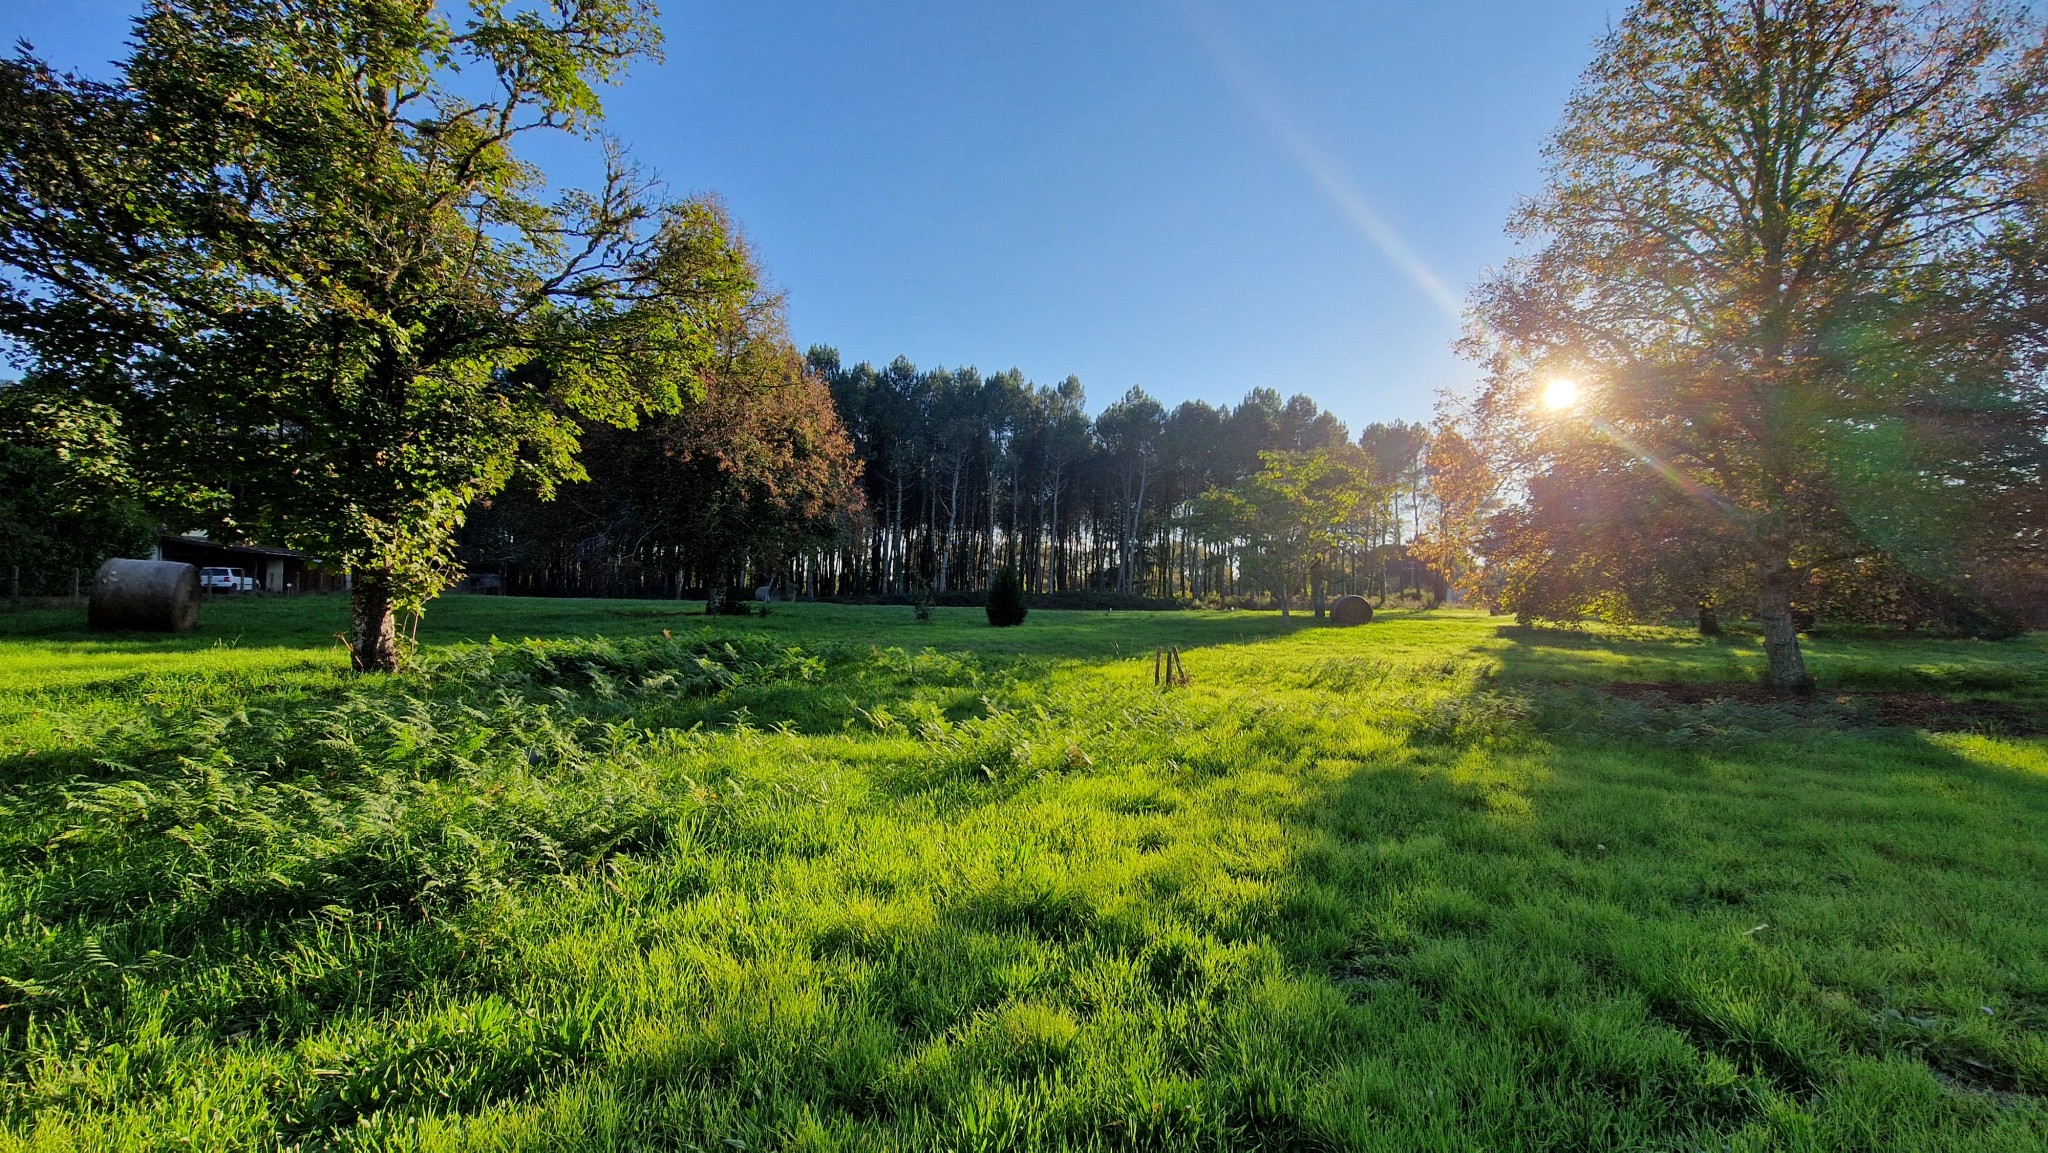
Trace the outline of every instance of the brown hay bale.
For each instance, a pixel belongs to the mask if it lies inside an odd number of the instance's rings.
[[[1369,623],[1374,615],[1374,611],[1370,603],[1363,597],[1355,594],[1348,594],[1337,599],[1331,610],[1331,618],[1334,624],[1341,626],[1359,625]]]
[[[110,558],[99,568],[94,581],[88,612],[89,626],[96,630],[123,630],[183,632],[197,626],[201,596],[197,569],[188,563]]]

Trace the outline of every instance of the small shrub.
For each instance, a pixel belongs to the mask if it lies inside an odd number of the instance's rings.
[[[936,599],[930,587],[920,586],[910,593],[910,602],[915,618],[918,622],[927,622],[931,621]]]
[[[729,586],[714,586],[707,592],[706,615],[721,616],[742,616],[749,615],[751,611],[748,601],[736,595]]]
[[[998,571],[991,585],[986,613],[992,627],[1009,627],[1021,624],[1026,618],[1028,611],[1025,607],[1021,580],[1014,567],[1006,565]]]

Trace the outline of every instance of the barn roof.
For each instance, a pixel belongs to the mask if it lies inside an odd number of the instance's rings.
[[[320,558],[299,551],[249,544],[228,544],[212,540],[203,534],[196,533],[180,534],[160,534],[160,543],[205,547],[227,551],[268,557],[291,558],[316,561]]]

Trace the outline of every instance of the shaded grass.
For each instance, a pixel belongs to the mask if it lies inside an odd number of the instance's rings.
[[[325,635],[336,601],[212,605],[213,638],[92,639],[57,618],[7,620],[0,646],[0,764],[9,780],[0,917],[0,1143],[35,1148],[1610,1148],[2011,1149],[2048,1143],[2048,742],[1966,734],[1647,719],[1571,682],[1723,678],[1755,654],[1670,633],[1528,634],[1470,614],[1394,615],[1342,632],[1256,614],[1035,614],[1023,629],[986,630],[964,609],[921,628],[906,610],[781,605],[768,619],[705,621],[659,603],[447,600],[429,618],[425,667],[386,681],[351,678]],[[1973,690],[2037,701],[2048,680],[2039,637],[2006,645],[1823,638],[1812,655],[1820,676],[1977,677]],[[1149,684],[1153,646],[1187,649],[1193,687],[1163,694]]]

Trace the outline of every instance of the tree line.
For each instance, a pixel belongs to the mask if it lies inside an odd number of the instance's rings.
[[[817,347],[809,358],[829,384],[860,458],[866,518],[825,565],[839,588],[886,594],[923,586],[942,592],[981,586],[1003,565],[1015,565],[1027,589],[1040,595],[1096,589],[1138,597],[1204,600],[1263,594],[1284,600],[1323,579],[1384,593],[1401,583],[1396,562],[1426,499],[1425,430],[1403,423],[1371,425],[1354,443],[1342,423],[1307,396],[1254,388],[1235,406],[1191,400],[1169,409],[1136,386],[1090,418],[1079,379],[1036,385],[1014,370],[984,377],[973,368],[921,370],[902,357],[879,369],[866,363],[846,367],[832,348]],[[1371,487],[1369,505],[1349,512],[1348,532],[1291,575],[1271,570],[1260,519],[1237,516],[1218,497],[1295,458],[1341,459],[1354,469],[1353,484]]]
[[[977,593],[1008,565],[1033,595],[1098,593],[1098,604],[1264,598],[1287,607],[1328,590],[1443,594],[1432,573],[1406,551],[1428,512],[1427,429],[1406,423],[1373,424],[1354,442],[1343,424],[1308,397],[1255,388],[1236,407],[1192,400],[1169,409],[1136,387],[1091,417],[1079,379],[1042,386],[1014,370],[986,375],[971,367],[921,369],[909,360],[845,366],[834,348],[815,345],[799,365],[783,350],[774,360],[781,406],[739,406],[705,420],[703,408],[636,430],[593,430],[581,456],[590,480],[559,489],[551,502],[514,490],[472,515],[463,540],[469,562],[501,571],[511,592],[724,597],[723,588],[770,582],[791,596],[856,598]],[[1347,493],[1304,547],[1284,539],[1282,501],[1239,499],[1259,481],[1314,461]],[[802,412],[798,435],[776,421]]]

